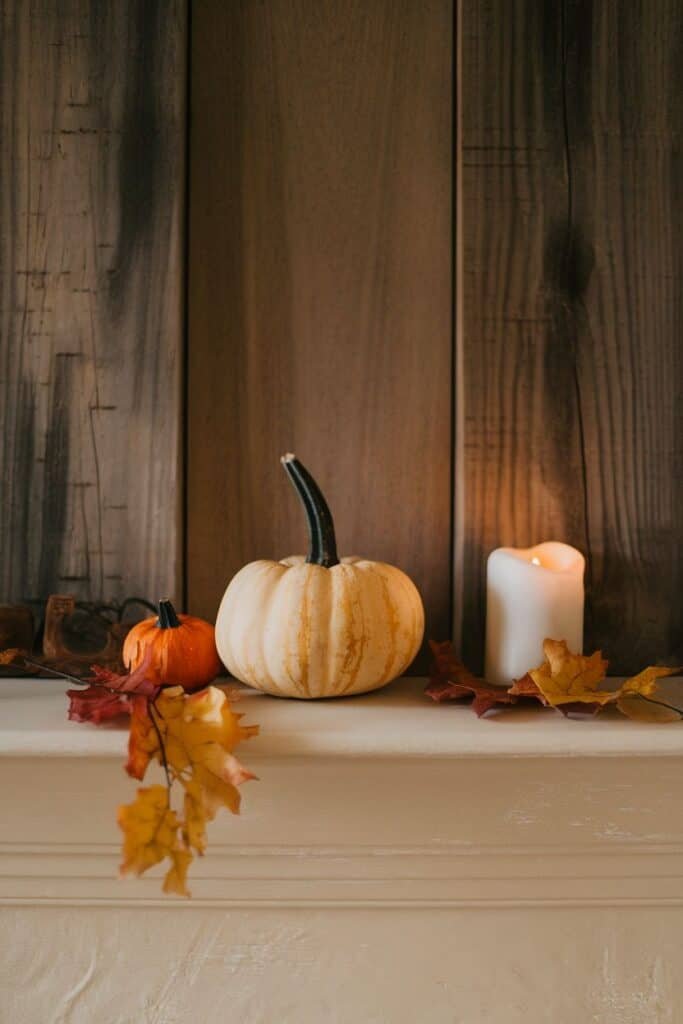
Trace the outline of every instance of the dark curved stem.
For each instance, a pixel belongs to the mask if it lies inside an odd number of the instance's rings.
[[[161,600],[159,603],[158,626],[163,629],[172,628],[176,628],[181,625],[172,603],[168,600]]]
[[[682,715],[683,715],[683,709],[680,708],[660,700],[657,700],[651,697],[647,696],[643,694],[638,694],[641,698],[650,703],[652,703],[674,711]]]
[[[146,599],[134,596],[125,599],[118,609],[118,617],[119,621],[122,621],[128,607],[133,604],[138,604],[148,609],[153,613],[157,611],[155,605]]]
[[[92,685],[92,679],[84,679],[74,675],[35,661],[23,657],[22,659],[25,666],[49,673],[54,676],[58,677],[81,686],[87,687]]]
[[[331,513],[323,495],[315,480],[294,455],[288,454],[281,457],[282,464],[300,499],[305,511],[309,533],[310,546],[307,562],[329,568],[340,563],[337,553],[334,525]]]
[[[148,699],[148,710],[150,719],[154,728],[159,746],[161,763],[165,774],[167,786],[167,802],[170,807],[170,795],[172,783],[164,741],[156,717],[159,713],[156,705],[153,699]]]

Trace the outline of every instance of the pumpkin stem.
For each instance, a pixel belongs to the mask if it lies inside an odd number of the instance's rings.
[[[158,626],[163,629],[180,627],[181,623],[172,604],[169,600],[159,600]]]
[[[294,454],[289,453],[281,457],[281,462],[304,507],[309,534],[309,553],[305,561],[328,568],[339,564],[333,519],[328,506],[320,489],[310,474]]]

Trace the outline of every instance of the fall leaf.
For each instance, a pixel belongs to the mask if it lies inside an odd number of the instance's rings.
[[[168,857],[178,849],[178,832],[180,823],[176,814],[169,806],[169,796],[167,788],[161,784],[138,789],[136,799],[132,804],[120,806],[118,813],[118,822],[124,834],[123,851],[123,861],[120,869],[122,874],[131,873],[139,875]]]
[[[546,659],[542,665],[529,671],[528,675],[537,686],[547,703],[554,707],[570,704],[603,705],[616,701],[616,694],[612,691],[601,691],[597,689],[598,684],[605,678],[608,662],[602,658],[601,652],[597,651],[588,657],[570,652],[565,641],[546,639],[543,645],[544,654]]]
[[[207,843],[206,828],[208,817],[201,785],[195,779],[183,783],[185,788],[183,833],[186,845],[201,855],[205,852]]]
[[[70,699],[68,714],[69,720],[79,722],[90,722],[96,725],[130,714],[130,702],[128,697],[119,693],[112,693],[98,685],[91,685],[82,690],[68,690],[67,695]]]
[[[17,648],[9,648],[4,650],[0,651],[0,665],[10,665],[23,653]]]
[[[258,727],[240,725],[241,716],[232,712],[225,693],[219,688],[211,686],[201,691],[187,695],[181,687],[165,688],[153,699],[138,695],[130,696],[131,716],[127,772],[135,778],[142,779],[151,760],[156,760],[164,767],[168,785],[139,790],[137,803],[120,809],[119,822],[124,833],[124,869],[139,873],[168,856],[171,862],[163,884],[163,891],[187,896],[187,871],[195,853],[202,855],[207,846],[206,826],[222,805],[238,814],[240,797],[237,786],[254,776],[246,770],[232,753],[234,746],[258,732]],[[177,781],[184,791],[182,815],[170,809],[171,786]],[[159,790],[165,795],[162,809]]]
[[[159,744],[149,714],[147,697],[134,696],[128,699],[130,705],[131,717],[128,747],[128,760],[125,767],[126,772],[132,777],[139,780],[143,780],[150,758],[151,754],[159,750]]]
[[[657,666],[650,666],[624,682],[617,695],[617,706],[623,714],[635,720],[647,722],[666,722],[677,721],[683,718],[683,711],[663,702],[651,699],[657,688],[657,679],[679,673],[682,669]]]
[[[130,732],[128,772],[134,777],[142,779],[150,759],[162,760],[159,735],[163,741],[167,763],[177,775],[189,768],[195,781],[203,788],[206,812],[210,820],[221,804],[238,814],[240,797],[236,787],[254,776],[243,767],[231,751],[242,740],[254,735],[259,729],[255,726],[244,727],[240,725],[241,716],[232,712],[224,693],[216,687],[210,686],[196,693],[186,695],[180,686],[166,689],[150,704],[146,716],[142,710],[134,710]]]
[[[619,692],[621,696],[633,693],[649,696],[656,692],[657,688],[657,679],[677,674],[682,671],[680,667],[649,666],[636,675],[626,680],[622,685]]]
[[[131,714],[130,701],[139,697],[154,697],[159,691],[160,687],[156,677],[151,675],[150,656],[134,672],[124,675],[120,675],[97,664],[91,666],[91,674],[85,682],[90,684],[83,690],[68,689],[67,695],[70,699],[68,719],[78,722],[88,722],[98,725],[118,717]]]
[[[163,892],[189,897],[190,893],[187,887],[187,871],[193,859],[192,855],[187,849],[179,848],[170,852],[171,865],[165,877],[163,884]]]
[[[628,693],[618,697],[617,706],[622,713],[633,720],[652,723],[662,723],[680,721],[683,716],[683,711],[657,701],[652,700],[635,693]]]
[[[119,674],[98,665],[91,666],[92,682],[123,694],[133,694],[153,698],[158,694],[162,684],[158,669],[153,666],[153,651],[149,648],[142,662],[131,673]]]
[[[474,698],[471,706],[479,718],[499,704],[512,704],[516,702],[516,698],[507,688],[490,684],[474,675],[455,658],[450,641],[441,643],[429,642],[434,655],[435,667],[425,693],[438,702]]]
[[[535,698],[545,705],[547,702],[536,684],[528,672],[525,675],[514,681],[509,689],[509,693],[514,696],[523,697]]]

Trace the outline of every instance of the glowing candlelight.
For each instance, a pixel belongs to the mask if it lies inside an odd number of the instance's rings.
[[[557,542],[547,542],[528,549],[499,548],[489,556],[487,567],[486,676],[491,683],[507,684],[543,662],[542,644],[546,637],[566,641],[571,650],[580,653],[583,645],[584,575],[585,561],[581,553],[568,545]]]

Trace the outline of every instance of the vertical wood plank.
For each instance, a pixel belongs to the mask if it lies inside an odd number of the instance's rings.
[[[319,479],[335,514],[341,551],[397,563],[414,577],[425,599],[430,633],[444,636],[450,622],[452,187],[452,5],[450,1],[349,3],[344,0],[274,0],[226,4],[205,0],[193,6],[190,228],[188,575],[190,606],[211,618],[230,577],[246,562],[258,557],[280,557],[305,549],[305,530],[296,500],[288,488],[277,457],[294,450]]]
[[[178,451],[180,402],[179,369],[182,323],[181,236],[184,189],[184,122],[186,15],[183,0],[127,0],[94,4],[79,0],[8,0],[2,7],[0,134],[0,481],[0,594],[4,600],[41,600],[55,590],[98,601],[137,592],[156,597],[179,586]]]
[[[463,467],[462,557],[456,567],[456,604],[463,654],[474,665],[481,657],[484,614],[484,565],[488,551],[501,544],[527,544],[554,537],[579,546],[589,558],[586,647],[602,646],[614,672],[634,671],[650,661],[683,659],[683,604],[679,594],[683,565],[683,354],[681,349],[683,280],[680,234],[683,205],[680,126],[683,113],[683,4],[678,0],[643,5],[567,0],[542,5],[524,0],[463,0],[463,329],[459,340],[464,374]]]

